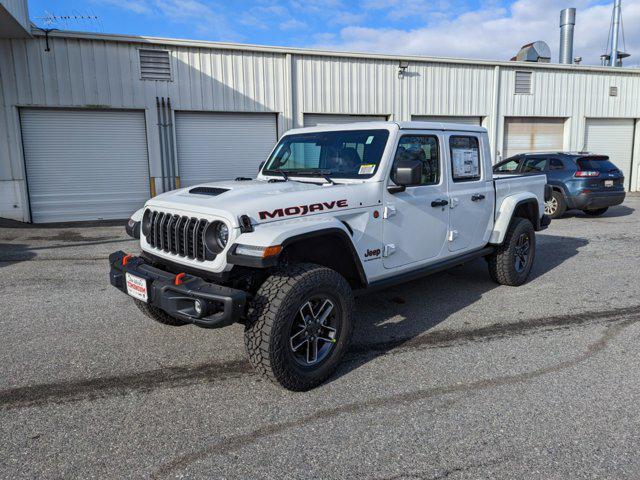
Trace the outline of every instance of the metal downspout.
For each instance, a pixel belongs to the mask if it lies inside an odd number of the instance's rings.
[[[159,138],[160,146],[160,162],[161,168],[162,190],[163,192],[167,191],[166,177],[165,172],[165,155],[163,143],[163,130],[161,112],[160,101],[159,97],[156,97],[157,117],[157,122]]]
[[[163,139],[165,155],[167,178],[168,190],[174,189],[173,184],[173,170],[170,159],[169,146],[168,134],[167,127],[167,117],[166,106],[164,97],[162,97],[161,102],[161,106],[163,130]]]
[[[179,175],[178,166],[176,158],[176,153],[174,132],[173,115],[170,98],[168,96],[167,101],[167,117],[168,129],[167,133],[169,144],[169,159],[172,169],[173,174],[172,177],[173,188],[180,188],[179,179]]]

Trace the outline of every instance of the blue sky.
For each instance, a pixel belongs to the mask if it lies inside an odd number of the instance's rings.
[[[558,18],[560,9],[567,6],[578,7],[575,54],[583,57],[586,63],[597,63],[599,55],[605,51],[611,8],[610,2],[597,0],[450,0],[285,0],[231,1],[203,0],[120,0],[58,1],[30,0],[29,4],[31,19],[43,27],[46,15],[96,15],[100,20],[57,21],[49,26],[76,30],[273,45],[279,45],[376,52],[497,59],[509,59],[523,43],[545,39],[556,56],[558,39]],[[640,0],[625,0],[623,8],[627,50],[640,56]]]

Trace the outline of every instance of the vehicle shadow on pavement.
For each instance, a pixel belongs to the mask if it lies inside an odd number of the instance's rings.
[[[12,244],[0,243],[0,268],[24,261],[32,260],[37,254],[31,250],[30,245],[24,244]]]
[[[435,275],[390,288],[386,290],[358,297],[356,303],[354,332],[352,345],[341,366],[330,382],[358,368],[379,356],[387,354],[392,350],[420,342],[430,330],[443,323],[462,310],[473,305],[486,293],[497,288],[505,289],[505,300],[508,289],[517,287],[500,286],[490,279],[485,259],[479,259]],[[528,282],[533,281],[537,278],[548,273],[576,254],[589,243],[585,238],[564,237],[551,235],[538,235],[536,259]],[[464,325],[472,323],[465,320]]]
[[[622,205],[619,206],[611,207],[608,211],[603,214],[599,216],[590,216],[579,210],[570,210],[563,214],[563,216],[557,221],[561,221],[562,218],[584,218],[588,219],[609,218],[614,218],[627,216],[632,214],[636,211],[633,208]]]

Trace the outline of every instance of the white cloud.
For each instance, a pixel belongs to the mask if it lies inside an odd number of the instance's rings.
[[[145,0],[101,0],[100,3],[108,5],[116,6],[122,9],[130,11],[137,14],[148,14],[152,13],[149,3]]]
[[[279,24],[280,29],[287,31],[294,30],[299,30],[307,27],[307,24],[301,21],[294,18],[291,18]]]
[[[342,29],[336,40],[315,43],[314,47],[357,51],[493,59],[508,59],[516,53],[522,45],[535,40],[544,40],[551,46],[552,58],[557,59],[559,38],[559,13],[562,8],[573,6],[578,8],[575,35],[574,55],[583,57],[585,63],[598,65],[600,54],[604,52],[607,40],[612,5],[597,5],[594,0],[518,0],[506,9],[491,1],[483,3],[481,8],[445,18],[423,27],[410,30],[399,28],[376,28],[349,26]],[[626,35],[627,50],[639,58],[632,58],[626,63],[637,65],[640,60],[640,28],[627,28]],[[626,26],[640,25],[640,3],[627,3],[623,7],[623,19]],[[384,8],[383,1],[367,0],[369,8]],[[396,5],[404,0],[394,0]]]

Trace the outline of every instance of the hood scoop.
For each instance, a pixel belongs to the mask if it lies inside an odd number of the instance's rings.
[[[230,189],[211,187],[202,186],[200,187],[196,187],[189,190],[189,194],[195,194],[213,196],[217,196],[229,190]]]

